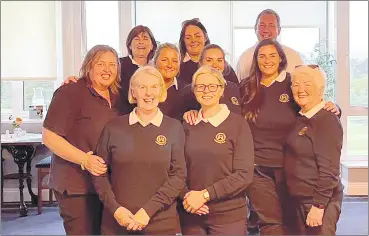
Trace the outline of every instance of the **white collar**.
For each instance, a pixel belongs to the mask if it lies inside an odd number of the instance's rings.
[[[131,55],[129,55],[129,57],[131,60],[132,64],[136,65],[140,67],[141,67],[141,65],[135,61]]]
[[[139,123],[144,127],[145,127],[151,123],[152,124],[158,127],[160,127],[161,124],[163,120],[163,114],[160,110],[159,107],[157,113],[152,120],[151,120],[146,124],[137,116],[136,111],[137,107],[136,106],[130,114],[129,117],[129,125],[132,125],[138,122]]]
[[[174,77],[172,84],[166,89],[168,89],[173,86],[175,86],[175,89],[178,90],[179,89],[178,86],[178,81],[176,77]]]
[[[262,81],[260,83],[265,86],[268,87],[269,87],[276,81],[281,82],[285,80],[286,76],[286,71],[284,70],[282,71],[281,72],[275,80],[273,80],[273,81],[269,86],[265,85]]]
[[[303,116],[307,117],[309,119],[311,118],[322,109],[324,108],[325,104],[326,104],[324,100],[323,101],[316,105],[311,109],[305,113],[303,113],[302,108],[299,112],[299,114],[301,114]]]
[[[198,62],[193,61],[189,54],[186,52],[186,54],[183,60],[183,62],[187,62],[191,60],[196,63]]]
[[[208,119],[203,118],[202,109],[200,109],[195,125],[199,124],[202,121],[206,123],[208,122],[215,127],[217,127],[223,122],[226,120],[230,113],[230,111],[227,106],[226,104],[220,104],[221,106],[221,110],[216,114],[211,117],[207,118]]]

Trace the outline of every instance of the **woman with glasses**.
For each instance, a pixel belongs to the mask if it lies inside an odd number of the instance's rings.
[[[186,185],[180,196],[182,200],[182,207],[179,208],[182,231],[184,235],[196,234],[225,235],[246,235],[246,219],[247,211],[245,195],[245,190],[252,179],[254,157],[252,135],[248,124],[241,116],[230,111],[226,105],[218,103],[224,91],[226,82],[221,72],[208,66],[201,66],[193,77],[192,88],[197,100],[201,106],[196,122],[193,126],[184,123],[186,138],[185,152],[187,168],[187,178]]]
[[[215,44],[210,44],[205,47],[200,56],[199,66],[208,65],[222,73],[227,82],[224,89],[224,94],[220,99],[220,103],[226,104],[229,109],[234,113],[241,114],[241,108],[239,104],[240,97],[239,94],[239,88],[238,84],[231,81],[227,80],[226,76],[231,74],[232,69],[230,65],[226,62],[225,57],[225,53],[223,49],[219,46]],[[198,112],[201,107],[197,101],[195,96],[191,89],[191,85],[186,85],[180,94],[181,99],[181,103],[177,108],[181,110],[176,114],[179,114],[181,119],[184,119],[192,124],[195,122]]]
[[[191,84],[193,74],[198,70],[199,66],[200,57],[204,49],[204,47],[211,43],[206,29],[197,17],[193,19],[184,21],[182,24],[182,29],[180,35],[179,42],[179,46],[181,54],[181,64],[179,78],[183,83],[187,84]],[[225,78],[227,81],[231,81],[238,84],[239,82],[235,72],[231,66],[227,66],[229,71],[225,74]]]
[[[241,81],[241,100],[242,114],[249,123],[253,137],[255,152],[255,166],[253,180],[247,190],[247,195],[253,208],[257,213],[259,220],[260,234],[282,235],[292,233],[287,230],[286,225],[292,223],[295,218],[288,193],[283,166],[283,160],[286,136],[295,124],[297,113],[299,109],[292,95],[291,88],[291,79],[290,74],[285,71],[287,64],[286,56],[280,44],[274,40],[267,39],[262,41],[257,45],[253,56],[253,60],[249,77]],[[326,104],[326,109],[332,112],[338,112],[334,104]]]
[[[164,115],[158,107],[158,103],[166,101],[167,93],[162,75],[153,66],[144,66],[137,70],[131,79],[129,90],[129,103],[137,103],[137,107],[128,115],[118,117],[107,124],[102,133],[95,152],[104,159],[109,170],[108,174],[93,178],[93,183],[100,198],[104,205],[102,224],[102,233],[108,235],[127,235],[139,230],[141,234],[175,235],[181,232],[177,208],[177,198],[185,185],[186,173],[186,167],[184,153],[184,147],[185,137],[183,128],[180,122]]]
[[[288,189],[293,198],[298,220],[297,223],[298,235],[335,235],[337,223],[341,212],[343,193],[343,186],[340,180],[340,160],[343,137],[343,132],[341,124],[337,116],[323,109],[325,105],[324,98],[325,80],[325,73],[317,66],[312,65],[310,66],[301,66],[295,69],[292,75],[292,88],[293,96],[296,102],[301,108],[297,117],[296,123],[287,137],[284,164]]]
[[[156,41],[150,29],[146,26],[138,25],[131,30],[128,35],[126,41],[126,46],[128,53],[128,55],[119,59],[121,68],[120,83],[120,98],[117,103],[117,107],[120,114],[127,114],[131,112],[135,105],[129,103],[128,99],[128,92],[129,82],[131,77],[139,67],[143,66],[148,64],[153,57],[156,49],[157,45]],[[63,84],[68,84],[70,81],[75,82],[79,79],[74,76],[70,76],[65,80]]]

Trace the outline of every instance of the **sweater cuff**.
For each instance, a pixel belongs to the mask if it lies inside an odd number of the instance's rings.
[[[112,202],[106,206],[108,209],[112,214],[113,216],[115,212],[120,206],[121,208],[121,205],[115,201],[113,202]]]
[[[161,205],[157,203],[150,200],[148,202],[144,204],[142,208],[144,209],[149,217],[152,218],[152,217],[156,212],[160,210]]]
[[[324,205],[322,206],[327,207],[329,200],[329,198],[327,197],[325,197],[317,193],[315,193],[313,199],[312,203],[315,205]]]
[[[217,198],[216,192],[214,186],[211,186],[205,189],[208,191],[210,198],[209,202],[210,201],[218,199]]]

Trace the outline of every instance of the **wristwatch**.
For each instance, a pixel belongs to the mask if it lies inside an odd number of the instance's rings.
[[[203,196],[207,202],[208,201],[210,200],[210,196],[208,191],[206,189],[203,193]]]
[[[325,209],[325,206],[320,204],[314,204],[312,205],[319,209]]]

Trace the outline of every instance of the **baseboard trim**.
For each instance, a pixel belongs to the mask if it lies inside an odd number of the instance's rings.
[[[362,195],[360,196],[367,195],[368,195],[368,182],[348,182],[347,180],[343,179],[342,178],[342,183],[345,187],[344,190],[344,194],[347,195],[351,196],[355,196]]]
[[[4,199],[3,200],[5,203],[10,202],[19,202],[20,200],[20,196],[19,189],[17,188],[4,188],[3,191],[4,191],[3,194]],[[43,201],[49,201],[49,189],[43,189],[42,192],[42,197]],[[26,187],[23,191],[24,201],[31,201],[31,197],[29,193],[27,188]],[[36,188],[32,188],[33,193],[37,195],[38,193],[38,189]],[[53,197],[53,200],[55,200],[55,197]]]

